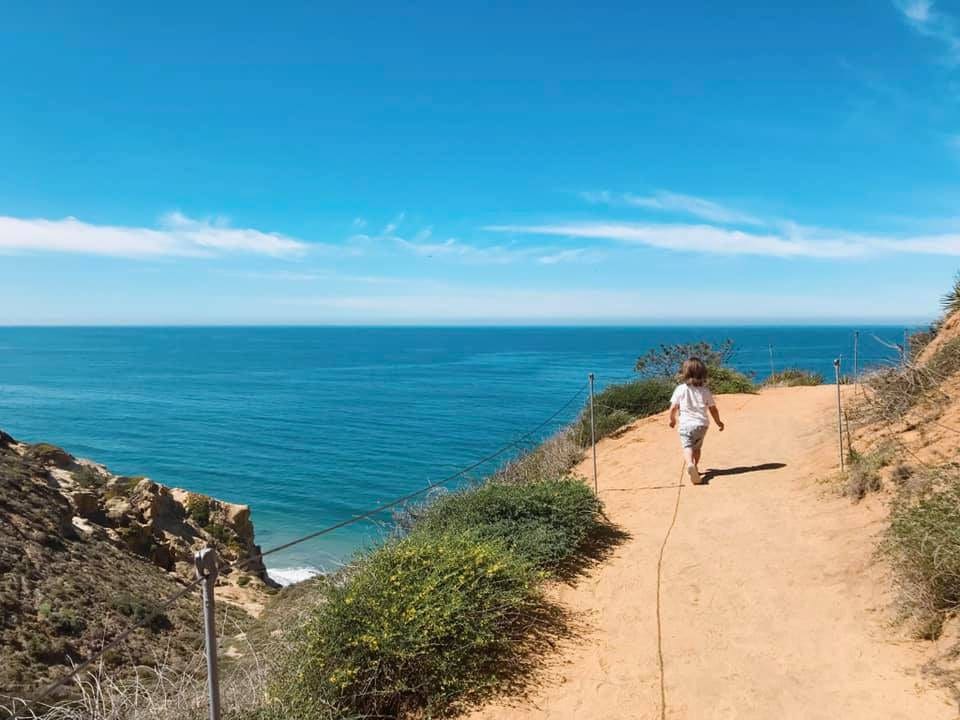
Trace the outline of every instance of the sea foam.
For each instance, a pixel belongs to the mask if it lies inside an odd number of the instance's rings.
[[[295,567],[291,568],[285,568],[269,569],[268,573],[271,579],[283,586],[287,586],[307,580],[318,575],[322,574],[322,571],[314,567]]]

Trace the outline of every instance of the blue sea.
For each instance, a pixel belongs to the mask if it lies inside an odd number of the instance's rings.
[[[259,543],[266,549],[346,518],[442,478],[506,445],[547,418],[584,386],[589,372],[596,373],[597,387],[630,378],[635,358],[656,344],[733,338],[738,348],[733,365],[762,379],[773,366],[806,368],[833,378],[832,358],[844,355],[844,372],[850,372],[854,327],[708,327],[342,328],[320,327],[219,328],[0,328],[0,427],[20,440],[57,443],[76,455],[95,459],[121,474],[146,475],[159,482],[251,505]],[[287,580],[314,569],[330,569],[385,533],[391,517],[387,513],[271,556],[267,566]],[[880,342],[903,342],[903,327],[860,327],[861,366],[895,361],[897,353]],[[579,412],[585,394],[534,435],[537,439],[555,431]],[[517,447],[474,470],[469,477],[486,475],[517,451]]]

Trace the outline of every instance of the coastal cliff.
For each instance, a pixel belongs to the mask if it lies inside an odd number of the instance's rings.
[[[248,507],[165,486],[141,477],[118,476],[97,463],[76,458],[54,445],[21,443],[0,431],[0,647],[4,652],[0,670],[0,692],[21,696],[98,649],[103,638],[111,637],[137,620],[149,620],[119,652],[107,654],[106,665],[154,664],[162,654],[173,667],[187,660],[198,647],[201,629],[197,597],[188,596],[167,611],[160,608],[160,601],[194,578],[193,553],[204,546],[214,546],[225,569],[217,583],[251,595],[272,585],[260,558]],[[230,571],[225,565],[246,559],[243,569]]]

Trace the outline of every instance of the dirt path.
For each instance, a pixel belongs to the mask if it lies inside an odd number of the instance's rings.
[[[835,387],[773,389],[756,396],[723,396],[718,401],[728,429],[722,434],[711,428],[706,441],[702,467],[722,469],[706,486],[681,489],[677,518],[663,555],[661,605],[666,718],[698,720],[719,719],[942,719],[958,717],[956,705],[919,675],[928,645],[904,640],[889,625],[887,584],[872,557],[883,514],[879,504],[854,506],[828,491],[820,480],[835,470],[837,460],[830,422]],[[503,702],[474,713],[473,719],[607,720],[661,718],[661,679],[658,660],[657,560],[676,506],[681,464],[677,438],[660,416],[639,421],[628,433],[599,445],[600,489],[610,517],[633,536],[575,586],[557,588],[559,600],[585,618],[589,628],[547,663],[543,679],[527,698]],[[586,462],[579,470],[592,473]]]

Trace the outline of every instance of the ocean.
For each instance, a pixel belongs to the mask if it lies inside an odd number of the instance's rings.
[[[258,542],[266,549],[342,520],[445,477],[512,442],[542,422],[584,387],[588,373],[595,372],[597,387],[630,378],[636,357],[656,344],[732,338],[738,346],[733,365],[762,379],[769,373],[772,347],[774,368],[801,367],[833,377],[833,357],[844,356],[844,372],[851,372],[854,328],[830,327],[633,327],[387,328],[361,327],[153,328],[0,328],[0,427],[20,440],[60,444],[73,454],[102,462],[119,474],[146,475],[157,481],[251,506]],[[336,566],[386,533],[392,517],[385,513],[268,557],[271,574],[287,581]],[[861,367],[896,361],[897,352],[883,343],[903,342],[903,327],[859,327]],[[538,440],[571,420],[582,406],[586,393],[531,436]],[[516,443],[500,456],[474,469],[467,478],[478,479],[519,451]]]

